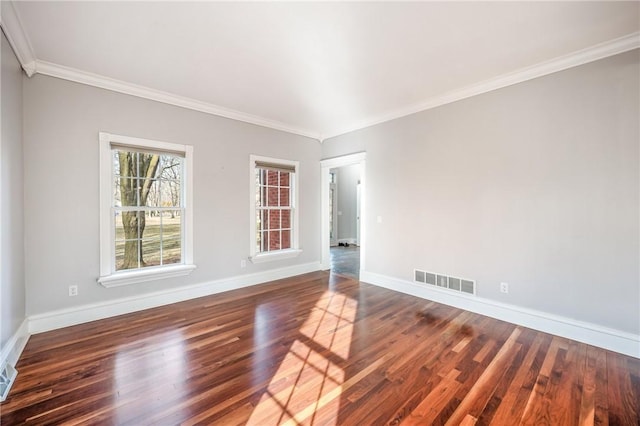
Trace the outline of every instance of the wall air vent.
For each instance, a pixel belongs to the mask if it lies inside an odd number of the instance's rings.
[[[467,294],[475,295],[476,282],[472,280],[435,273],[417,269],[414,269],[414,282],[425,284]]]

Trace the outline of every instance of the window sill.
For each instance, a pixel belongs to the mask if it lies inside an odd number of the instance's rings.
[[[187,275],[196,269],[196,265],[176,265],[174,266],[167,266],[140,270],[119,272],[106,276],[102,276],[98,279],[98,283],[107,288],[133,284],[143,282],[181,276]]]
[[[299,256],[303,251],[300,249],[289,249],[285,250],[281,250],[273,252],[263,253],[250,257],[251,263],[261,263],[280,260],[292,258]]]

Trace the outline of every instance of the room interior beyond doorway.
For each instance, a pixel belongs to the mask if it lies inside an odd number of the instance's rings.
[[[343,274],[357,279],[359,275],[360,263],[360,214],[361,168],[360,164],[352,164],[330,169],[329,204],[330,215],[329,222],[331,253],[330,259],[332,272]]]

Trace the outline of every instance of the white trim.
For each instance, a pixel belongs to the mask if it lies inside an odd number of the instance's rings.
[[[359,152],[355,153],[326,159],[320,161],[322,168],[329,168],[329,169],[358,164],[366,160],[366,152]]]
[[[417,104],[390,112],[379,116],[364,120],[349,126],[334,130],[321,136],[321,141],[351,132],[369,127],[419,112],[506,87],[581,65],[629,51],[640,47],[640,32],[635,32],[625,36],[611,40],[546,61],[492,78],[427,99]]]
[[[31,45],[20,19],[18,12],[15,8],[12,1],[2,1],[0,8],[0,24],[17,58],[25,72],[30,78],[36,71],[36,59]]]
[[[499,302],[466,294],[441,291],[409,281],[361,270],[360,275],[360,281],[364,282],[469,311],[555,335],[567,338],[634,357],[640,358],[640,335],[617,330],[594,324],[535,310]]]
[[[361,269],[364,269],[366,257],[366,217],[367,213],[366,206],[366,151],[352,154],[326,159],[320,161],[321,171],[321,261],[322,269],[326,270],[330,269],[330,251],[329,218],[329,195],[330,173],[331,169],[346,166],[360,164],[361,199],[360,234],[360,261]]]
[[[298,198],[299,194],[298,190],[299,174],[299,161],[281,159],[250,154],[249,159],[249,221],[250,225],[249,236],[249,259],[254,263],[258,263],[295,257],[299,255],[302,251],[299,246],[299,202]],[[256,201],[255,197],[256,191],[256,183],[255,170],[256,162],[263,162],[293,166],[295,169],[292,182],[290,182],[291,190],[291,206],[292,216],[291,221],[292,247],[288,249],[265,253],[256,253]]]
[[[15,366],[24,349],[30,336],[28,331],[29,325],[28,319],[25,319],[15,332],[2,348],[0,355],[0,371],[5,364],[9,364]]]
[[[201,112],[307,137],[322,142],[327,139],[460,100],[546,75],[629,51],[640,47],[640,31],[610,40],[543,62],[495,77],[463,88],[455,89],[447,93],[427,99],[415,105],[400,109],[375,117],[369,118],[345,127],[336,129],[328,129],[324,132],[301,128],[278,121],[245,113],[209,103],[138,85],[100,75],[53,63],[36,59],[33,49],[21,23],[18,13],[11,1],[2,1],[8,5],[4,14],[0,14],[0,23],[22,66],[29,77],[37,73],[67,80]]]
[[[181,264],[177,265],[172,265],[153,268],[116,272],[110,275],[102,276],[98,279],[98,283],[107,288],[115,287],[149,281],[171,278],[188,275],[196,269],[196,266],[192,264]]]
[[[319,134],[310,130],[300,128],[277,121],[227,108],[210,103],[131,83],[53,63],[37,60],[35,69],[37,73],[121,93],[172,105],[205,113],[235,120],[307,137],[319,141]]]
[[[172,143],[127,136],[111,134],[106,132],[99,132],[100,154],[100,168],[99,172],[100,198],[100,276],[97,281],[106,288],[137,283],[147,281],[187,275],[195,269],[193,262],[193,155],[193,147],[189,145]],[[184,153],[183,170],[184,223],[182,242],[183,252],[183,264],[116,272],[113,258],[114,228],[112,222],[113,218],[112,209],[112,158],[111,143],[115,143],[154,150]]]
[[[134,84],[93,73],[37,59],[12,1],[2,1],[7,6],[5,11],[0,14],[0,23],[23,68],[29,77],[37,73],[109,90],[193,110],[307,137],[322,142],[327,139],[460,100],[536,78],[636,49],[640,47],[640,32],[631,33],[621,37],[603,42],[580,50],[458,89],[425,100],[417,104],[364,120],[342,128],[330,129],[324,133],[291,125],[278,121],[226,108],[213,104]]]
[[[252,263],[263,263],[272,261],[281,260],[298,257],[303,251],[299,249],[288,249],[286,250],[280,250],[272,252],[267,252],[256,255],[249,258]],[[255,246],[255,240],[254,243]]]
[[[259,284],[271,281],[316,271],[320,269],[319,262],[312,262],[288,267],[216,280],[142,295],[65,309],[29,316],[28,320],[30,333],[35,334],[74,325],[170,304]]]

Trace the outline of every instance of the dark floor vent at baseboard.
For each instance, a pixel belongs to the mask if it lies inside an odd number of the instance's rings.
[[[476,284],[475,280],[460,278],[426,271],[417,269],[414,269],[414,282],[426,284],[454,291],[474,295],[476,294]]]
[[[0,402],[5,401],[5,400],[14,381],[17,374],[17,370],[12,366],[10,364],[6,364],[2,369],[0,376]]]

